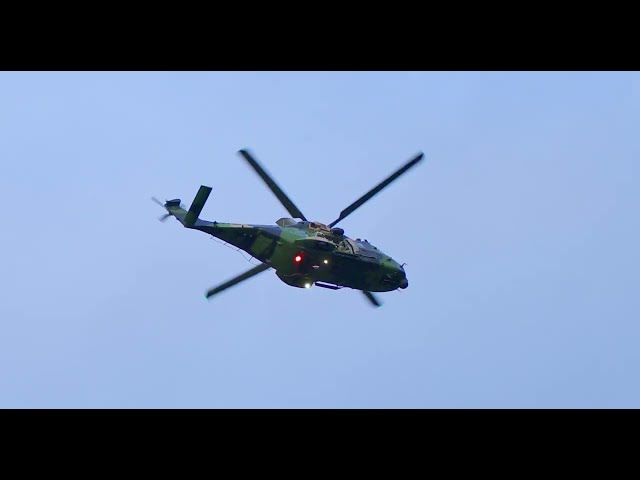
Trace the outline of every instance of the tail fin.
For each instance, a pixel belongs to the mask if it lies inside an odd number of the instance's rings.
[[[211,192],[212,188],[202,185],[199,189],[192,203],[190,208],[185,217],[183,222],[185,227],[190,227],[194,226]]]
[[[169,215],[173,216],[187,228],[195,227],[194,226],[209,196],[212,189],[209,187],[201,186],[198,191],[188,211],[182,208],[181,201],[180,199],[169,200],[163,205],[166,209]]]

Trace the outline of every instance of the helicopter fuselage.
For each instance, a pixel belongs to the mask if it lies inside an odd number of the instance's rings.
[[[287,218],[279,219],[276,225],[262,225],[213,222],[198,220],[190,228],[204,232],[235,246],[276,270],[277,275],[285,284],[306,289],[317,282],[324,283],[338,287],[344,287],[375,292],[384,292],[407,287],[408,283],[404,269],[401,265],[369,242],[350,238],[337,229],[332,230],[319,222],[297,221]]]
[[[372,292],[386,292],[409,287],[404,267],[366,240],[352,239],[344,234],[344,229],[335,226],[346,218],[423,159],[424,155],[421,151],[393,173],[341,211],[338,218],[327,225],[319,222],[310,222],[301,211],[253,156],[244,148],[239,153],[272,192],[292,218],[281,218],[273,225],[242,224],[200,220],[200,214],[212,190],[209,186],[201,185],[188,210],[183,209],[180,199],[167,200],[164,204],[155,198],[151,198],[168,212],[158,220],[164,221],[170,217],[177,219],[184,227],[204,232],[242,250],[262,263],[214,288],[208,289],[204,295],[207,299],[272,268],[285,284],[301,288],[308,288],[314,285],[335,290],[346,287],[361,291],[372,305],[379,307],[381,303]]]

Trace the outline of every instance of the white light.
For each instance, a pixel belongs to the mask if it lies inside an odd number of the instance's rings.
[[[309,288],[311,287],[311,283],[306,283],[305,286],[305,288]]]
[[[324,264],[328,264],[329,263],[327,259],[325,259],[324,262]]]

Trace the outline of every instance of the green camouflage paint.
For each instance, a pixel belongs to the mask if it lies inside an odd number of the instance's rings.
[[[310,222],[251,154],[245,150],[239,150],[241,155],[261,178],[293,218],[280,218],[275,225],[260,225],[202,221],[199,216],[211,192],[211,187],[201,186],[188,211],[181,206],[179,198],[162,204],[168,213],[162,219],[173,216],[186,228],[202,231],[242,250],[264,263],[207,292],[207,298],[272,267],[280,279],[287,284],[303,288],[315,284],[329,288],[350,288],[361,290],[373,305],[380,306],[378,300],[370,292],[384,292],[407,287],[408,283],[403,267],[390,257],[367,241],[348,237],[341,228],[332,228],[423,159],[421,152],[342,211],[339,217],[327,226],[319,222]]]
[[[187,225],[185,221],[188,212],[179,206],[174,206],[169,203],[165,205],[169,213],[187,228],[201,231],[239,248],[258,260],[267,264],[278,272],[278,277],[286,283],[298,286],[318,281],[339,286],[375,292],[395,291],[406,276],[403,269],[397,262],[368,242],[353,239],[345,235],[334,235],[329,229],[318,222],[296,222],[292,218],[288,226],[225,223],[221,222],[212,222],[196,219],[193,225]],[[299,253],[303,258],[299,265],[293,260]],[[318,242],[322,245],[319,249]]]

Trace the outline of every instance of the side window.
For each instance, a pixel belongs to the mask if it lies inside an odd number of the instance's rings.
[[[345,240],[347,241],[351,249],[354,254],[360,254],[361,252],[361,250],[357,243],[350,239]]]
[[[355,254],[354,250],[350,243],[346,240],[342,240],[344,241],[339,242],[337,251],[350,254]]]

